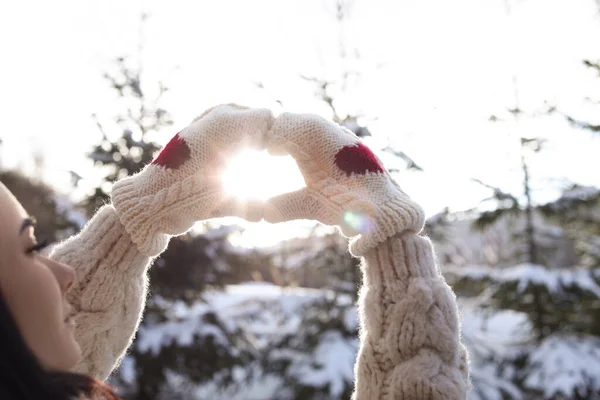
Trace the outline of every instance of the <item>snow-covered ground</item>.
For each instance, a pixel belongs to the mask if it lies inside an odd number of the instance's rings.
[[[531,340],[530,327],[525,314],[511,311],[491,312],[477,308],[477,304],[466,299],[459,299],[464,341],[470,352],[473,389],[470,395],[470,400],[518,399],[525,398],[513,383],[516,371],[505,361],[515,359],[526,347],[531,353],[527,376],[523,376],[526,387],[544,392],[547,398],[562,394],[572,393],[574,388],[586,389],[592,381],[597,385],[600,372],[600,338],[566,335],[553,335],[536,348],[528,347]],[[227,346],[228,338],[224,332],[240,329],[260,353],[286,335],[306,335],[302,321],[306,308],[333,298],[333,293],[323,290],[296,288],[285,288],[263,283],[249,283],[229,286],[222,291],[207,292],[205,303],[188,306],[181,302],[170,304],[171,320],[140,329],[137,339],[138,348],[153,352],[173,342],[185,347],[195,335],[213,335],[216,341]],[[358,346],[357,339],[339,331],[332,330],[319,333],[317,343],[307,351],[296,348],[278,348],[269,355],[275,363],[280,356],[292,361],[286,372],[287,377],[307,386],[326,387],[327,399],[341,399],[343,389],[353,382],[353,366]],[[226,388],[218,387],[212,382],[194,388],[195,397],[219,400],[285,398],[284,378],[273,373],[248,375],[250,370],[261,371],[259,364],[246,368],[234,367],[234,382]],[[343,297],[335,299],[346,308],[340,317],[348,332],[356,328],[357,315],[348,298]],[[122,377],[132,379],[134,374],[132,362],[125,359],[120,371]],[[203,322],[203,316],[213,312],[223,324],[220,328]],[[566,283],[557,273],[557,280],[548,283],[553,287]],[[177,375],[168,379],[177,382]],[[596,287],[590,286],[590,290],[596,292]]]
[[[260,350],[265,350],[273,343],[288,335],[295,335],[302,331],[302,317],[306,308],[323,301],[332,300],[335,295],[332,291],[300,288],[285,288],[263,283],[248,283],[226,287],[224,291],[208,293],[206,297],[211,305],[222,319],[235,324],[252,337]],[[293,360],[287,372],[294,380],[306,386],[327,387],[330,398],[340,398],[346,385],[353,381],[353,367],[358,347],[358,338],[345,336],[339,331],[330,330],[320,333],[318,344],[309,351],[304,349],[286,348],[271,349],[270,356],[272,361],[283,359]],[[257,399],[271,398],[267,395],[275,386],[272,374],[268,377],[258,377],[258,381],[263,382],[265,386],[262,393],[256,380],[252,385],[257,391]],[[345,308],[344,314],[340,316],[347,330],[354,331],[357,327],[357,315],[353,308]],[[344,295],[334,298],[341,306],[350,306],[351,299]],[[230,398],[230,391],[221,398]]]

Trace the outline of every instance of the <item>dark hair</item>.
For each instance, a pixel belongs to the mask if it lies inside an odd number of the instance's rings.
[[[26,344],[6,303],[0,289],[0,399],[13,400],[69,400],[76,399],[82,395],[92,399],[97,398],[109,400],[120,400],[112,388],[103,382],[86,375],[68,372],[49,372],[43,369],[38,361]]]

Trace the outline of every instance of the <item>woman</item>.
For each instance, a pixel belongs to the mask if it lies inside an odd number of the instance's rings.
[[[132,341],[143,311],[147,285],[147,270],[152,260],[165,249],[171,236],[185,233],[196,221],[227,216],[238,216],[251,221],[265,220],[274,223],[307,218],[338,227],[344,235],[351,238],[350,252],[362,258],[363,282],[359,303],[361,345],[355,370],[356,380],[354,399],[465,399],[468,388],[468,364],[465,350],[461,343],[455,298],[436,267],[430,241],[418,235],[424,224],[423,212],[390,177],[377,157],[350,132],[317,116],[285,113],[275,119],[269,111],[224,104],[208,110],[172,139],[153,162],[137,174],[117,182],[113,187],[112,203],[102,207],[80,232],[54,248],[49,258],[36,254],[40,247],[34,239],[34,223],[4,186],[0,190],[0,289],[12,318],[4,317],[6,346],[15,351],[0,353],[4,390],[13,390],[13,398],[41,398],[34,393],[49,393],[45,398],[71,398],[74,392],[91,399],[111,398],[110,389],[99,382],[107,378]],[[273,154],[292,154],[307,183],[304,189],[272,198],[265,203],[240,204],[223,193],[217,173],[225,160],[241,146],[263,146]],[[32,372],[25,377],[15,370],[21,385],[8,382],[12,363],[20,363],[21,371]],[[9,319],[16,328],[11,332]]]

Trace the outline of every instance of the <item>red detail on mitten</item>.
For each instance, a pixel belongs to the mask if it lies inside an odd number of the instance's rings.
[[[190,149],[182,137],[180,137],[178,132],[169,142],[152,162],[152,164],[156,164],[166,168],[177,169],[186,161],[190,158]]]
[[[360,174],[365,174],[368,172],[384,173],[384,170],[373,153],[368,147],[361,143],[354,144],[343,147],[335,156],[335,164],[344,172],[349,176],[353,173]]]

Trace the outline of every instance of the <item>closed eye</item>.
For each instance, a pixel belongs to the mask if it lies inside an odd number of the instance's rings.
[[[45,248],[49,245],[49,241],[48,240],[44,240],[41,242],[36,244],[30,248],[26,250],[26,254],[30,255],[38,252]]]

